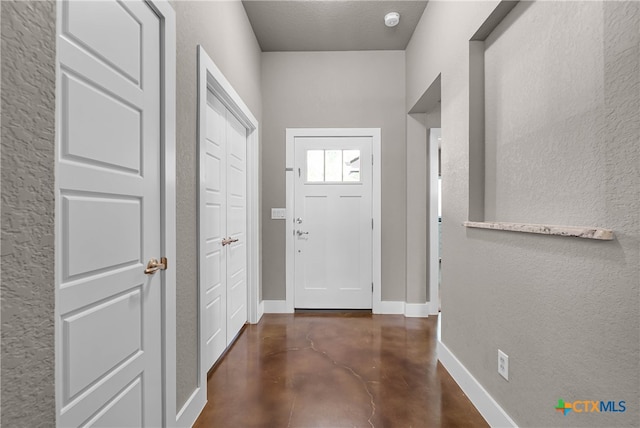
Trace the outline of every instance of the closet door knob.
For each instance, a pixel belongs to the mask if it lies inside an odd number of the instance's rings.
[[[230,245],[232,243],[237,242],[240,240],[236,238],[236,239],[229,237],[228,238],[224,238],[222,241],[222,246]]]

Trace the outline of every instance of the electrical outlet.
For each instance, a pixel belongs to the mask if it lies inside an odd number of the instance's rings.
[[[504,351],[498,350],[498,372],[504,379],[508,381],[508,370],[509,366],[508,355],[503,352]]]

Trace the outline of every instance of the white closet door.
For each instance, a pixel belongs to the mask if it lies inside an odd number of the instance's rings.
[[[226,235],[227,210],[226,193],[227,176],[226,171],[227,144],[226,108],[212,93],[208,91],[206,118],[206,134],[203,160],[201,160],[204,171],[204,188],[201,192],[201,251],[203,255],[204,270],[201,280],[205,289],[205,335],[206,356],[209,368],[226,349],[227,341],[227,288],[227,252],[222,242]]]
[[[56,380],[58,411],[57,426],[153,427],[162,426],[161,273],[145,274],[145,267],[151,258],[160,259],[161,226],[160,207],[160,20],[143,1],[61,2],[58,42],[60,69],[59,138],[57,157],[57,265]]]
[[[200,162],[202,173],[200,212],[201,282],[205,290],[205,319],[204,336],[207,366],[211,367],[238,333],[247,320],[247,306],[246,191],[246,129],[220,101],[213,93],[208,91],[204,146]]]
[[[227,340],[229,344],[247,321],[247,252],[246,227],[247,221],[246,204],[246,129],[227,109],[227,235],[233,242],[228,245],[227,272]]]

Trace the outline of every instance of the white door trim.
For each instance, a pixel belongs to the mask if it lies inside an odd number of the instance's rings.
[[[176,426],[176,318],[176,271],[175,267],[176,255],[176,21],[175,12],[168,0],[146,0],[150,7],[160,17],[161,33],[161,114],[162,118],[161,141],[161,224],[163,231],[163,239],[161,243],[161,251],[169,259],[169,267],[164,274],[162,315],[163,323],[163,370],[164,374],[163,385],[164,424],[167,428]]]
[[[439,286],[440,255],[439,251],[440,245],[439,220],[438,215],[439,185],[439,161],[438,156],[439,144],[438,137],[441,131],[435,131],[435,128],[431,128],[428,133],[427,144],[429,168],[428,184],[429,188],[428,214],[429,224],[429,268],[428,272],[429,278],[429,292],[428,313],[432,315],[437,315],[439,311]]]
[[[296,137],[372,137],[373,164],[372,191],[372,215],[374,220],[373,237],[373,273],[372,277],[374,285],[372,308],[373,313],[382,313],[381,292],[381,169],[381,128],[286,128],[286,162],[285,166],[286,184],[286,204],[287,208],[286,227],[286,252],[285,256],[286,274],[285,278],[286,286],[286,312],[294,313],[294,220],[293,216],[294,202],[294,142]]]
[[[163,87],[161,95],[162,134],[161,165],[161,215],[164,238],[161,243],[161,249],[173,266],[165,271],[165,278],[163,300],[163,365],[164,377],[163,384],[164,424],[168,427],[176,426],[176,326],[176,271],[175,267],[176,255],[176,95],[176,23],[175,12],[168,0],[147,0],[147,2],[160,18],[161,22],[161,83]]]
[[[259,133],[258,122],[247,106],[201,45],[198,45],[198,154],[199,158],[204,152],[199,150],[204,146],[206,135],[205,131],[206,117],[207,91],[211,91],[235,116],[247,130],[247,274],[248,322],[254,324],[260,320],[263,306],[259,303],[259,232]],[[206,380],[207,372],[204,341],[205,288],[202,281],[203,273],[200,261],[200,244],[199,247],[199,292],[198,315],[199,324],[198,333],[199,343],[198,386],[181,411],[180,426],[191,426],[206,403]],[[199,168],[198,177],[201,184],[204,179],[204,172]],[[200,197],[198,197],[198,214],[200,211]]]
[[[160,152],[161,172],[161,188],[160,192],[161,206],[161,225],[163,232],[163,239],[160,244],[162,253],[165,254],[170,264],[164,275],[162,315],[163,325],[162,336],[163,370],[164,374],[163,385],[164,424],[167,428],[176,426],[176,286],[176,271],[175,267],[176,255],[176,14],[168,0],[146,0],[150,7],[160,18],[160,39],[161,47],[160,64],[161,68],[160,81],[162,87],[160,104],[161,124],[161,148]]]

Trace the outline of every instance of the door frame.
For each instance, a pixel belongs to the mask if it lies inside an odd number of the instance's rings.
[[[176,130],[176,25],[175,11],[168,0],[143,0],[158,17],[160,22],[160,81],[161,85],[160,104],[161,121],[160,126],[160,193],[161,204],[160,208],[161,224],[161,253],[168,258],[170,267],[162,273],[161,335],[162,349],[162,387],[163,425],[169,427],[176,427],[176,333],[176,271],[175,267],[176,253]],[[62,89],[60,59],[56,58],[56,134],[55,138],[56,150],[60,147],[62,136],[60,132]],[[59,414],[60,409],[61,383],[56,369],[55,389],[56,393],[56,420]],[[63,248],[62,236],[56,233],[55,244],[55,265],[57,269],[60,252]],[[59,275],[55,274],[55,319],[59,319]],[[59,198],[56,202],[55,221],[58,230],[61,210]],[[58,1],[56,19],[59,26],[62,21],[62,3]],[[59,356],[59,336],[57,336],[55,358],[57,367]],[[60,185],[56,182],[56,193]]]
[[[286,187],[286,231],[285,254],[285,287],[286,291],[285,308],[287,313],[294,313],[295,309],[294,300],[295,286],[294,282],[295,274],[295,245],[294,240],[295,228],[294,219],[295,197],[295,181],[294,177],[295,155],[295,139],[307,137],[370,137],[372,141],[373,164],[372,169],[372,211],[373,223],[372,250],[372,272],[373,290],[372,313],[382,313],[381,294],[381,128],[286,128],[286,156],[285,165]]]
[[[198,386],[180,412],[196,416],[184,417],[182,426],[191,426],[206,403],[207,374],[209,367],[206,368],[204,327],[205,319],[205,297],[203,252],[200,245],[201,189],[204,178],[203,160],[205,152],[207,91],[211,91],[247,130],[247,155],[246,160],[247,182],[247,315],[249,324],[258,323],[262,315],[261,306],[259,300],[260,274],[259,244],[260,240],[259,203],[259,124],[248,107],[201,45],[198,45],[198,112],[197,116],[198,174],[198,200],[197,204],[198,246]]]
[[[428,307],[429,315],[436,315],[439,313],[440,267],[440,224],[438,212],[439,191],[439,158],[438,153],[440,146],[438,139],[441,135],[441,128],[428,128],[427,142],[428,170],[428,182],[429,190],[428,211],[429,249],[428,272],[429,296]]]
[[[177,427],[176,408],[176,326],[177,322],[176,301],[176,287],[177,279],[175,266],[176,256],[176,100],[176,22],[175,11],[168,0],[144,0],[160,18],[161,66],[161,190],[161,227],[163,234],[161,241],[161,251],[168,259],[170,264],[172,259],[174,269],[168,268],[164,273],[162,313],[163,323],[162,337],[163,341],[163,389],[164,425],[168,427]]]

